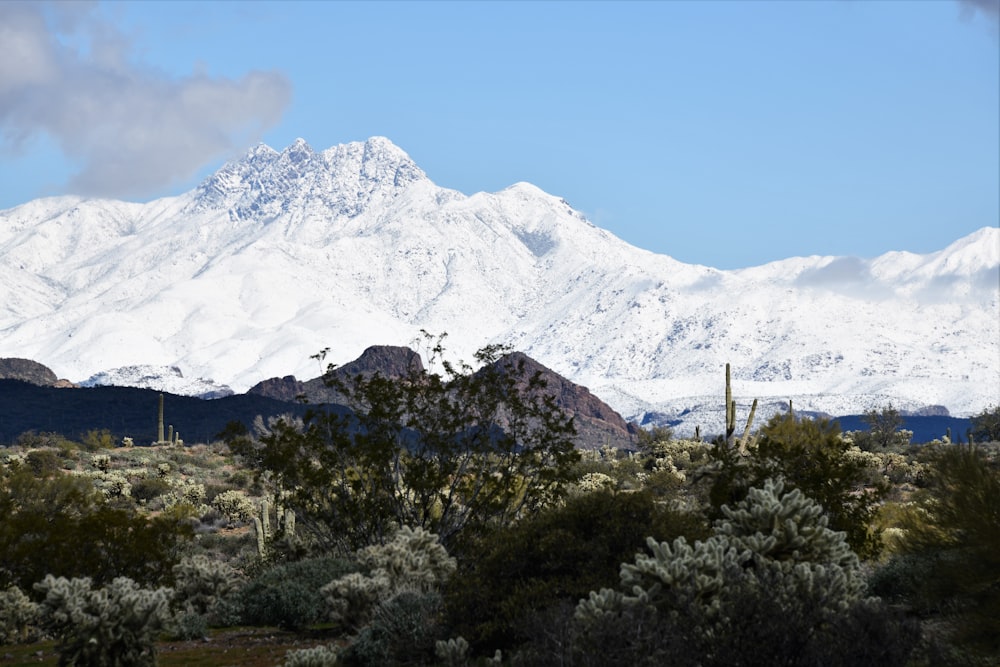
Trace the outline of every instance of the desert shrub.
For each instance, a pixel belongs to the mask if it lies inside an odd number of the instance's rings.
[[[152,666],[156,665],[155,642],[157,634],[168,627],[171,616],[169,608],[170,589],[144,589],[128,578],[116,578],[102,589],[93,589],[90,578],[57,578],[49,575],[34,587],[45,597],[41,602],[45,628],[59,639],[60,665],[106,667],[113,665]]]
[[[459,552],[459,568],[445,589],[449,620],[454,631],[467,639],[480,653],[513,648],[530,634],[533,624],[528,610],[543,610],[565,602],[574,604],[593,590],[616,580],[622,563],[642,548],[648,535],[663,540],[684,536],[699,538],[707,535],[708,525],[698,516],[672,510],[647,492],[614,494],[608,491],[600,491],[569,498],[563,506],[550,508],[540,514],[466,544]]]
[[[406,590],[399,592],[375,606],[370,623],[363,629],[342,654],[341,660],[344,665],[369,666],[416,664],[433,664],[436,642],[443,631],[441,623],[442,600],[439,594]]]
[[[57,449],[65,455],[70,453],[75,452],[79,449],[78,445],[61,434],[53,432],[42,432],[28,431],[19,435],[15,441],[15,444],[25,449],[32,449],[53,448]]]
[[[34,602],[21,590],[14,585],[0,592],[0,644],[12,644],[29,642],[38,638],[39,632],[37,625],[40,620],[40,609],[38,604]]]
[[[889,572],[895,576],[889,580],[916,610],[944,619],[949,627],[951,643],[973,655],[997,657],[1000,653],[1000,502],[1000,465],[990,459],[981,447],[973,445],[943,445],[930,452],[925,488],[915,495],[913,506],[902,522],[903,533],[900,542],[900,554],[890,561]]]
[[[387,544],[376,544],[360,550],[356,553],[357,562],[367,573],[350,573],[329,583],[322,589],[334,619],[350,627],[359,628],[368,623],[371,612],[379,603],[403,591],[427,593],[435,591],[446,582],[456,567],[456,562],[439,542],[437,536],[421,528],[402,527]]]
[[[244,492],[236,490],[227,490],[216,495],[212,501],[212,507],[221,513],[228,521],[236,523],[244,523],[250,520],[256,512],[253,504]]]
[[[335,645],[321,645],[310,648],[294,650],[288,651],[282,667],[335,667],[340,664],[339,658],[341,651],[339,647]]]
[[[81,439],[81,443],[84,449],[91,452],[115,448],[117,444],[116,439],[108,429],[95,429],[85,432]]]
[[[237,589],[240,583],[240,578],[236,571],[226,563],[210,558],[202,553],[184,558],[173,567],[174,583],[174,597],[172,601],[174,607],[186,613],[211,617],[217,604]]]
[[[988,442],[1000,442],[1000,404],[987,409],[972,418],[971,429],[971,434],[974,440],[981,443]]]
[[[170,516],[147,518],[128,508],[111,506],[87,479],[63,474],[49,479],[38,479],[25,469],[0,477],[0,584],[3,588],[12,584],[27,590],[47,574],[69,577],[89,576],[96,584],[101,585],[123,575],[146,585],[168,580],[177,557],[178,546],[191,536],[190,525]]]
[[[638,660],[635,664],[729,665],[738,664],[904,665],[916,635],[915,628],[890,615],[878,601],[867,598],[859,561],[841,532],[831,531],[820,506],[796,489],[786,493],[781,482],[771,481],[750,490],[745,500],[732,507],[725,506],[710,538],[692,544],[681,538],[669,542],[648,541],[649,553],[636,554],[634,562],[622,564],[619,588],[593,592],[577,606],[568,634],[568,650],[575,664],[620,664],[621,655]],[[624,632],[617,640],[607,634],[608,626]]]
[[[722,442],[712,451],[718,467],[711,498],[716,508],[742,501],[750,487],[761,486],[769,478],[782,478],[788,488],[797,488],[821,506],[829,518],[831,528],[845,533],[852,550],[863,558],[875,558],[881,550],[881,538],[875,523],[879,502],[889,489],[887,484],[873,480],[869,459],[852,455],[853,445],[842,438],[838,423],[823,419],[796,419],[792,414],[777,414],[760,429],[757,445],[746,458],[737,455]]]
[[[25,460],[25,464],[32,472],[36,477],[50,477],[61,472],[62,463],[58,455],[52,449],[30,450],[26,455]]]
[[[350,561],[332,557],[323,557],[278,565],[264,570],[229,598],[229,602],[242,622],[250,625],[273,626],[296,630],[326,619],[327,615],[326,602],[320,589],[327,584],[357,569],[357,565]]]
[[[447,546],[461,532],[509,523],[563,497],[578,455],[573,443],[574,421],[558,406],[539,369],[532,369],[524,356],[493,345],[476,354],[481,369],[441,361],[442,348],[439,340],[433,341],[432,362],[441,364],[444,374],[425,371],[416,356],[405,378],[389,378],[376,374],[340,375],[331,367],[324,379],[350,409],[313,409],[302,419],[279,419],[259,428],[255,437],[237,423],[228,430],[228,444],[260,478],[267,476],[286,495],[282,503],[294,510],[302,528],[324,548],[343,553],[387,540],[398,526],[419,526],[435,532]]]
[[[161,496],[170,491],[171,487],[169,483],[164,479],[157,477],[138,479],[132,484],[131,493],[131,497],[138,501],[149,502]]]

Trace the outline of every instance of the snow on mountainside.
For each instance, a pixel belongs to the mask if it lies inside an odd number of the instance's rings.
[[[448,350],[468,360],[475,349],[489,342],[506,342],[604,399],[629,418],[653,411],[677,420],[686,409],[711,430],[714,416],[698,411],[721,408],[721,369],[732,362],[736,395],[778,404],[792,398],[801,409],[843,414],[889,403],[904,409],[943,404],[956,414],[976,413],[1000,398],[1000,228],[985,228],[928,256],[896,251],[871,260],[846,257],[794,258],[734,272],[690,265],[633,247],[592,224],[565,202],[523,182],[499,192],[468,195],[435,186],[402,150],[383,137],[314,152],[302,139],[280,152],[261,144],[188,193],[143,204],[65,197],[37,200],[0,213],[0,355],[36,359],[75,380],[127,366],[178,367],[187,376],[213,379],[241,391],[270,376],[316,377],[321,369],[309,356],[329,345],[328,362],[345,363],[373,344],[409,345],[422,329],[448,333]]]

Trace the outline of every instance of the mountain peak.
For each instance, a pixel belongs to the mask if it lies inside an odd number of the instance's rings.
[[[194,211],[228,210],[230,220],[271,219],[293,208],[317,203],[328,209],[331,217],[353,217],[363,210],[377,192],[401,189],[414,182],[426,180],[426,176],[405,152],[385,137],[373,137],[363,142],[351,142],[317,152],[303,139],[299,138],[279,153],[263,143],[249,150],[241,159],[229,162],[199,186],[196,199],[192,206]]]

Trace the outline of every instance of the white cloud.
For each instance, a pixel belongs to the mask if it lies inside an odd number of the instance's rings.
[[[0,143],[0,150],[9,154],[22,152],[35,135],[46,134],[53,138],[65,155],[81,166],[67,188],[80,194],[115,197],[143,197],[190,178],[203,166],[259,140],[265,130],[277,123],[291,99],[291,83],[281,73],[252,71],[235,80],[198,73],[180,79],[135,62],[131,42],[115,26],[98,18],[91,5],[79,3],[0,2]]]

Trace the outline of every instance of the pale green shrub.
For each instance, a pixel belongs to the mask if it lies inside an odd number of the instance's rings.
[[[291,650],[287,652],[283,667],[334,667],[339,664],[340,649],[335,645],[321,645],[305,649]]]
[[[42,603],[44,627],[59,639],[60,664],[99,667],[114,665],[155,666],[155,640],[158,632],[168,627],[171,617],[169,606],[172,591],[166,588],[144,589],[130,579],[123,577],[116,578],[106,587],[92,590],[90,578],[69,578],[48,576],[34,587],[46,596]]]
[[[244,523],[248,521],[256,514],[254,506],[248,497],[242,491],[234,490],[227,490],[215,496],[210,505],[217,510],[231,522]]]
[[[31,601],[25,593],[16,586],[12,586],[0,593],[0,644],[11,644],[31,642],[39,638],[40,632],[37,626],[40,619],[40,609],[39,605]]]
[[[372,610],[377,603],[403,591],[430,592],[442,585],[456,568],[456,560],[450,557],[435,535],[421,528],[402,527],[391,541],[383,545],[373,545],[360,550],[356,555],[358,562],[370,574],[352,573],[331,582],[321,590],[329,605],[334,619],[356,628],[368,622]]]
[[[237,572],[225,562],[214,560],[203,554],[199,554],[185,558],[172,568],[175,580],[173,604],[178,609],[202,615],[211,614],[218,602],[236,590],[240,584],[241,579]]]
[[[448,667],[462,667],[468,663],[468,656],[469,644],[462,636],[446,640],[437,640],[435,647],[435,654],[442,664]]]

